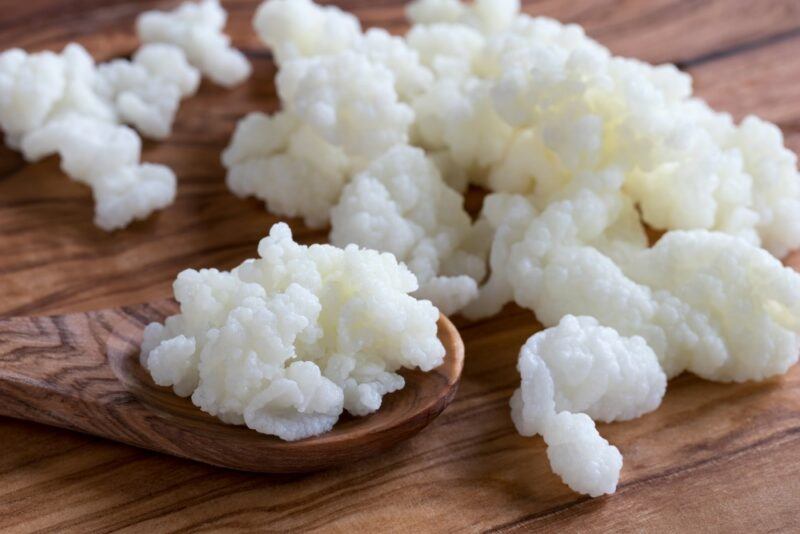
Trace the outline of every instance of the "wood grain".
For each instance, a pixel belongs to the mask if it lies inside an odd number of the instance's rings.
[[[501,316],[474,324],[459,321],[468,354],[462,382],[453,404],[421,435],[387,453],[346,467],[306,476],[258,476],[214,468],[47,427],[0,418],[0,531],[131,531],[222,530],[442,531],[523,530],[719,532],[796,530],[800,493],[800,374],[798,367],[781,379],[761,384],[719,385],[685,375],[672,382],[661,409],[633,422],[601,425],[600,432],[626,456],[618,494],[593,500],[574,495],[550,472],[541,440],[518,437],[509,419],[507,401],[518,380],[515,363],[520,344],[539,327],[530,313],[510,306]],[[10,151],[0,151],[0,311],[3,315],[50,314],[105,308],[164,298],[177,271],[190,266],[230,267],[253,254],[257,242],[274,220],[257,201],[241,201],[225,192],[218,157],[238,117],[253,109],[276,109],[272,63],[248,25],[255,0],[225,1],[231,11],[230,30],[255,63],[255,76],[246,86],[228,92],[208,85],[181,107],[174,136],[164,143],[146,145],[145,159],[171,164],[180,177],[178,203],[158,216],[109,237],[92,226],[89,191],[65,179],[52,159],[29,167]],[[800,101],[796,93],[800,76],[800,6],[796,0],[579,0],[526,2],[526,10],[580,23],[614,51],[653,61],[678,61],[696,77],[695,90],[717,108],[741,117],[752,111],[780,124],[793,150],[800,150]],[[67,40],[78,40],[101,58],[128,54],[136,47],[131,25],[139,9],[176,2],[109,0],[28,0],[0,12],[0,47],[60,48]],[[365,23],[403,31],[399,0],[339,0],[337,4],[356,11]],[[290,221],[301,242],[323,241],[326,235]]]
[[[418,433],[441,413],[453,400],[463,367],[464,346],[454,325],[442,314],[438,322],[438,336],[446,351],[443,365],[427,373],[416,370],[402,370],[407,385],[399,392],[387,396],[378,412],[366,417],[343,417],[329,433],[295,442],[287,442],[240,427],[227,425],[200,411],[186,398],[176,397],[170,388],[158,387],[139,363],[139,348],[144,327],[177,312],[177,302],[166,301],[92,312],[48,317],[25,317],[0,320],[0,415],[36,422],[82,432],[147,449],[226,468],[265,473],[302,473],[352,463],[384,452]]]

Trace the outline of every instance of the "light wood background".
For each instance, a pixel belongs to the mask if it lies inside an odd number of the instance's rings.
[[[684,375],[673,381],[659,411],[632,422],[600,426],[601,433],[621,449],[625,462],[617,495],[592,500],[573,493],[550,472],[541,439],[518,437],[508,416],[507,400],[518,379],[514,366],[519,345],[538,328],[531,313],[511,307],[497,318],[473,324],[460,323],[468,354],[464,378],[455,403],[423,433],[379,458],[317,474],[300,476],[264,476],[228,471],[143,451],[99,439],[8,419],[0,419],[0,531],[215,531],[232,529],[366,531],[542,531],[557,527],[590,531],[797,531],[800,502],[800,367],[782,379],[760,384],[718,385]],[[229,92],[204,83],[199,95],[183,104],[173,136],[167,142],[146,144],[145,160],[170,164],[180,178],[177,204],[147,221],[111,236],[93,227],[89,190],[64,178],[55,159],[29,166],[8,149],[0,149],[0,315],[48,314],[115,306],[168,296],[171,281],[181,268],[205,266],[228,268],[253,255],[257,242],[274,220],[257,201],[241,201],[226,192],[218,158],[237,119],[250,110],[275,110],[274,65],[249,26],[257,1],[228,0],[231,33],[255,64],[255,75],[245,86]],[[751,111],[780,125],[792,149],[800,150],[800,0],[575,0],[526,1],[525,10],[579,23],[615,52],[654,62],[674,61],[694,75],[696,91],[718,108],[740,118]],[[145,8],[174,6],[173,1],[71,0],[1,0],[0,5],[0,48],[58,49],[71,40],[84,44],[99,60],[130,54],[137,46],[132,27],[136,14]],[[364,24],[404,31],[399,0],[340,0],[335,3],[358,13]],[[290,223],[303,242],[323,241],[326,232],[309,232],[297,220]]]

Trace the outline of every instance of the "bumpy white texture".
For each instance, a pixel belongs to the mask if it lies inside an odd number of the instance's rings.
[[[149,163],[118,167],[111,173],[101,176],[91,184],[95,201],[95,224],[108,232],[126,227],[133,221],[146,219],[155,211],[163,209],[173,203],[176,195],[177,180],[173,171],[164,165]]]
[[[13,148],[17,147],[22,136],[43,124],[55,104],[63,95],[65,83],[64,65],[61,57],[51,52],[45,52],[29,55],[21,49],[11,49],[0,54],[0,123],[5,133],[7,144]]]
[[[534,28],[523,31],[518,28],[524,17],[515,21],[511,28],[495,36],[487,36],[476,27],[445,20],[433,20],[431,24],[420,24],[412,28],[407,36],[408,44],[418,52],[423,63],[438,75],[431,89],[412,103],[416,114],[414,141],[428,150],[449,153],[459,167],[466,170],[474,182],[499,191],[528,193],[532,172],[539,173],[544,165],[532,166],[530,160],[543,159],[537,152],[519,142],[517,138],[525,133],[513,122],[509,122],[495,102],[494,94],[506,64],[510,66],[529,65],[527,40],[516,33],[549,35],[540,27],[548,24],[537,24]],[[532,152],[532,156],[523,166],[517,163],[516,176],[505,180],[503,174],[513,171],[506,162]],[[513,178],[526,184],[514,190],[497,186]],[[510,153],[515,142],[517,146],[516,154]],[[498,5],[494,10],[499,13],[503,8]]]
[[[363,36],[355,50],[363,54],[372,62],[388,69],[394,76],[394,84],[400,100],[408,102],[429,90],[434,81],[434,76],[430,69],[423,65],[417,51],[410,47],[402,37],[390,35],[387,31],[380,28],[371,28]]]
[[[347,154],[369,160],[381,154],[393,145],[407,142],[409,128],[414,118],[413,112],[409,106],[399,101],[395,88],[395,77],[391,70],[381,64],[370,61],[365,55],[349,51],[338,54],[297,59],[284,63],[277,77],[278,92],[286,110],[295,115],[328,142],[343,149]]]
[[[254,25],[260,38],[272,51],[280,68],[293,60],[331,55],[339,55],[345,52],[355,53],[362,56],[371,63],[386,68],[393,74],[395,89],[401,101],[409,103],[415,97],[427,91],[433,81],[433,73],[422,64],[416,50],[410,47],[403,37],[393,36],[382,28],[373,28],[363,33],[358,19],[334,6],[320,6],[309,0],[267,0],[260,6],[254,19]]]
[[[110,231],[125,227],[135,219],[144,219],[154,211],[165,207],[173,202],[176,194],[176,177],[170,169],[161,165],[140,163],[141,140],[131,128],[71,113],[62,115],[23,137],[21,149],[27,161],[35,161],[53,154],[60,154],[63,171],[74,179],[91,187],[95,201],[95,224],[106,231]]]
[[[59,55],[48,51],[33,54],[17,49],[8,50],[0,54],[0,124],[6,134],[6,143],[13,148],[19,148],[23,136],[45,125],[47,121],[67,113],[77,113],[103,121],[111,122],[117,120],[113,105],[96,93],[97,75],[94,61],[82,46],[69,43]]]
[[[463,198],[444,183],[435,165],[427,158],[422,150],[404,145],[398,145],[374,161],[345,187],[337,205],[331,211],[331,243],[338,246],[354,243],[364,247],[390,252],[406,264],[417,277],[420,287],[416,295],[430,300],[445,314],[455,313],[475,297],[478,283],[485,276],[485,260],[479,252],[470,250],[470,240],[473,230],[471,221],[463,206]]]
[[[334,6],[319,6],[310,0],[271,0],[263,2],[259,7],[253,21],[254,26],[262,42],[271,49],[279,65],[292,59],[338,53],[355,47],[361,39],[361,25],[356,17]]]
[[[485,33],[496,33],[505,30],[512,24],[519,12],[520,6],[519,0],[475,0],[470,3],[463,3],[457,0],[415,0],[406,7],[406,14],[413,23],[423,25],[441,23],[449,23],[473,26]]]
[[[319,6],[308,0],[269,0],[260,6],[253,22],[262,41],[270,47],[280,66],[276,82],[284,110],[270,119],[262,115],[252,115],[241,122],[223,158],[228,174],[228,186],[238,196],[256,196],[266,201],[270,209],[279,214],[303,217],[307,224],[318,227],[326,224],[345,184],[374,159],[395,145],[408,143],[414,115],[409,103],[433,84],[433,74],[422,64],[418,55],[404,40],[381,29],[372,29],[363,34],[357,19],[333,6]]]
[[[182,99],[191,96],[197,92],[200,82],[201,73],[189,63],[182,49],[174,45],[162,43],[155,43],[142,45],[133,55],[133,64],[142,66],[151,76],[177,86]]]
[[[611,494],[615,492],[623,462],[623,458],[618,449],[607,441],[598,433],[592,420],[587,415],[579,413],[560,412],[550,420],[543,435],[547,448],[547,455],[552,469],[574,491],[596,497],[605,494]]]
[[[660,404],[666,389],[666,377],[654,352],[640,336],[622,337],[613,329],[602,326],[592,317],[577,317],[568,314],[562,318],[557,325],[532,336],[521,349],[519,367],[525,369],[534,362],[541,362],[546,367],[553,385],[554,410],[585,413],[595,420],[609,422],[633,419],[656,409]],[[528,400],[527,392],[522,391],[523,399]],[[533,422],[536,417],[524,417]]]
[[[466,309],[468,315],[476,316],[494,312],[511,297],[520,305],[533,310],[544,325],[554,325],[566,314],[589,315],[624,335],[642,335],[656,353],[669,378],[687,370],[711,380],[730,381],[759,380],[785,372],[797,359],[800,342],[800,309],[797,304],[800,276],[764,250],[724,233],[697,230],[668,232],[653,248],[646,248],[635,213],[624,196],[614,190],[622,183],[620,173],[609,173],[601,190],[580,186],[572,196],[550,204],[539,215],[530,203],[509,195],[488,201],[488,220],[498,228],[490,257],[492,272],[489,282],[481,288],[479,298]],[[595,176],[594,183],[604,183]]]
[[[445,350],[436,336],[439,312],[431,304],[408,295],[418,288],[414,276],[392,256],[351,246],[341,249],[328,245],[301,246],[294,242],[288,226],[279,222],[259,245],[259,259],[246,261],[231,272],[187,270],[180,274],[174,285],[175,297],[181,305],[181,313],[146,327],[140,360],[158,384],[172,387],[177,395],[190,396],[198,407],[230,424],[241,424],[285,440],[295,440],[323,433],[332,427],[344,409],[354,415],[365,415],[379,409],[384,394],[403,388],[405,380],[396,372],[403,367],[429,371],[442,363]]]
[[[68,114],[49,122],[44,126],[25,136],[22,142],[21,150],[27,161],[36,161],[54,154],[60,154],[62,170],[76,180],[83,183],[90,184],[98,177],[112,172],[121,166],[138,164],[141,147],[141,139],[130,128],[102,122],[76,114]]]
[[[331,208],[338,200],[351,167],[350,158],[340,149],[327,142],[289,113],[281,112],[271,116],[260,113],[251,113],[239,122],[229,146],[223,153],[223,163],[228,171],[226,181],[230,190],[240,197],[254,196],[264,201],[272,212],[284,216],[301,217],[309,227],[321,227],[328,223]]]
[[[261,114],[252,114],[240,122],[229,147],[223,155],[223,162],[228,170],[227,181],[229,188],[239,196],[255,196],[264,200],[272,211],[283,215],[301,216],[308,225],[321,228],[329,221],[330,211],[350,177],[391,147],[408,141],[413,112],[404,101],[424,91],[432,81],[432,75],[403,40],[378,29],[362,34],[355,18],[331,7],[321,7],[303,0],[271,0],[261,6],[254,22],[264,42],[271,46],[281,64],[277,84],[284,110],[270,118]],[[341,50],[334,39],[330,42],[320,41],[316,32],[326,28],[343,39]]]
[[[543,37],[524,45],[529,63],[508,60],[518,58],[517,38],[496,45],[503,68],[491,92],[497,110],[509,123],[532,133],[527,158],[547,163],[544,175],[560,174],[564,179],[612,162],[625,172],[625,189],[641,206],[643,219],[653,227],[663,229],[707,229],[723,231],[763,245],[777,256],[800,244],[796,228],[796,216],[788,214],[800,195],[794,158],[784,149],[781,136],[755,119],[749,119],[737,127],[728,115],[717,113],[691,96],[691,78],[671,66],[654,67],[634,60],[612,57],[605,49],[584,37],[576,41],[562,36],[567,45]],[[530,174],[529,184],[536,188],[539,175]],[[773,226],[775,217],[782,219],[783,229]],[[764,173],[763,162],[768,159],[770,170]],[[785,200],[777,201],[777,190]],[[569,33],[566,25],[559,33]]]
[[[511,399],[512,418],[519,432],[527,436],[542,434],[548,446],[547,454],[553,469],[573,490],[595,496],[615,491],[622,463],[621,454],[597,433],[592,419],[608,422],[631,419],[656,409],[660,404],[666,388],[666,377],[655,354],[641,337],[622,338],[614,329],[600,326],[594,318],[567,315],[555,326],[532,336],[521,349],[518,366],[523,381]]]
[[[115,60],[99,66],[98,72],[99,82],[98,92],[105,98],[114,103],[120,120],[133,126],[145,136],[154,139],[164,139],[170,135],[175,115],[181,99],[195,93],[199,83],[200,73],[187,62],[184,53],[176,46],[161,44],[150,44],[142,47],[134,54],[133,61]]]
[[[489,257],[491,275],[480,291],[479,296],[464,312],[470,317],[477,318],[495,314],[508,302],[523,294],[526,287],[529,292],[538,291],[543,282],[540,277],[515,280],[517,264],[528,269],[537,269],[552,250],[561,245],[591,245],[608,250],[619,251],[620,255],[646,247],[647,239],[634,207],[629,199],[619,193],[623,176],[614,169],[602,173],[581,175],[559,194],[564,198],[545,206],[544,213],[537,209],[536,195],[527,198],[517,194],[493,193],[485,199],[481,217],[493,230],[494,236]],[[522,245],[528,238],[537,240],[534,257],[527,256],[529,250]],[[561,318],[562,314],[550,320],[552,325]],[[525,305],[530,307],[529,301],[517,299]]]
[[[762,241],[763,246],[777,257],[782,258],[799,245],[796,236],[800,235],[800,181],[797,171],[797,156],[784,146],[782,133],[777,126],[750,115],[740,125],[734,136],[734,142],[741,152],[744,166],[753,179],[753,207],[759,216],[757,229]]]
[[[625,191],[641,208],[645,222],[657,229],[705,229],[722,231],[762,245],[779,258],[800,245],[800,180],[794,155],[784,148],[779,129],[751,116],[737,126],[727,114],[715,112],[692,95],[690,77],[671,66],[652,66],[639,61],[615,57],[575,25],[563,25],[551,19],[516,14],[516,2],[488,1],[467,5],[449,0],[419,0],[408,7],[409,16],[416,24],[407,35],[407,41],[436,76],[430,90],[415,99],[414,142],[432,152],[450,152],[461,168],[466,167],[472,181],[498,192],[535,194],[540,207],[579,173],[600,171],[614,164],[625,176]],[[479,132],[471,137],[457,135],[463,131]]]
[[[409,140],[435,154],[448,182],[462,189],[465,178],[499,192],[533,194],[540,209],[581,173],[596,173],[613,164],[623,172],[625,193],[640,206],[645,222],[658,229],[709,229],[732,234],[765,247],[777,257],[800,245],[800,184],[794,156],[784,148],[779,130],[751,117],[739,125],[691,96],[691,77],[670,66],[652,66],[635,60],[613,57],[605,48],[586,36],[580,26],[518,14],[518,3],[512,0],[482,0],[469,5],[449,0],[419,0],[407,8],[415,23],[403,42],[376,31],[362,34],[357,19],[333,7],[320,7],[307,0],[270,0],[261,6],[256,22],[263,40],[278,54],[282,65],[297,59],[353,53],[389,69],[395,77],[395,93],[413,107],[414,117]],[[375,157],[403,135],[393,112],[375,114],[382,118],[373,143],[383,150],[365,150],[368,140],[340,118],[340,108],[327,102],[353,92],[337,89],[332,99],[315,89],[297,114],[329,142]],[[309,77],[316,83],[327,75]]]
[[[431,90],[415,99],[413,105],[416,118],[412,132],[414,142],[429,151],[446,154],[457,168],[467,173],[473,183],[486,186],[487,170],[501,163],[515,134],[513,128],[503,121],[492,107],[489,94],[490,86],[484,81],[470,78],[462,79],[455,77],[441,77],[435,81]]]
[[[188,64],[181,50],[171,45],[146,45],[136,52],[132,61],[117,60],[97,66],[89,54],[80,45],[70,44],[59,54],[48,52],[31,54],[15,49],[0,54],[0,122],[9,145],[22,151],[27,160],[35,161],[52,154],[60,154],[63,171],[74,179],[91,187],[95,202],[95,223],[102,229],[110,231],[124,227],[134,220],[143,218],[175,201],[176,179],[171,170],[161,165],[140,164],[141,139],[132,131],[118,123],[130,123],[146,136],[160,139],[169,134],[180,99],[195,92],[199,79],[199,73]]]
[[[65,47],[61,54],[64,63],[65,79],[65,89],[63,95],[50,112],[48,120],[54,119],[66,114],[79,114],[85,117],[106,122],[114,122],[118,120],[117,113],[112,102],[107,101],[98,91],[97,87],[100,82],[96,64],[93,59],[82,46],[72,43]]]
[[[619,264],[631,280],[649,287],[656,292],[665,291],[707,318],[725,348],[717,354],[706,353],[698,356],[690,369],[706,378],[722,381],[760,380],[784,373],[797,361],[800,350],[800,276],[793,269],[785,267],[766,251],[735,238],[721,233],[702,231],[673,231],[666,234],[651,248],[630,256]]]
[[[472,74],[474,63],[485,45],[485,37],[477,30],[464,25],[438,24],[413,26],[405,37],[409,46],[416,51],[422,63],[433,71],[436,76],[436,81],[457,81],[467,79],[478,81]]]
[[[239,84],[249,77],[252,69],[248,60],[241,52],[231,46],[229,36],[223,33],[227,18],[227,14],[220,4],[219,0],[202,0],[198,2],[185,2],[171,12],[153,11],[144,12],[138,17],[136,25],[139,38],[145,43],[163,43],[172,44],[181,48],[190,62],[215,83],[227,87],[232,87]]]

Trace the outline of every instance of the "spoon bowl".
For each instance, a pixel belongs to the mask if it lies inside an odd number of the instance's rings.
[[[139,363],[139,348],[143,326],[177,312],[177,303],[169,301],[70,315],[0,319],[0,415],[29,420],[100,436],[136,446],[223,467],[240,470],[273,473],[292,473],[313,471],[371,456],[384,451],[419,432],[445,409],[454,397],[463,367],[464,347],[457,330],[445,316],[441,315],[438,322],[438,335],[446,351],[444,364],[427,373],[416,370],[404,370],[405,388],[384,397],[382,407],[367,417],[342,416],[332,430],[322,435],[292,442],[261,434],[242,426],[227,425],[200,410],[187,398],[178,397],[168,388],[157,386]]]

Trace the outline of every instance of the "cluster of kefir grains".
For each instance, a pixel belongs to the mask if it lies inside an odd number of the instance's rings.
[[[136,51],[131,60],[119,59],[98,65],[79,44],[70,44],[59,54],[48,52],[29,54],[17,48],[0,53],[0,125],[5,133],[6,145],[21,150],[27,161],[35,161],[52,154],[60,154],[63,170],[72,178],[91,187],[95,201],[95,224],[107,231],[123,228],[136,219],[141,219],[173,202],[176,191],[176,177],[166,166],[140,163],[141,140],[129,125],[148,138],[161,140],[169,136],[180,100],[195,93],[199,84],[200,72],[187,61],[185,49],[203,70],[219,61],[230,67],[234,51],[221,48],[220,42],[228,43],[221,34],[214,37],[211,30],[221,28],[225,15],[218,3],[206,1],[202,6],[187,4],[177,10],[185,16],[167,20],[172,24],[164,25],[165,16],[145,14],[140,21],[140,31],[147,43]],[[237,81],[248,72],[240,67],[235,70]],[[223,81],[231,82],[233,74],[225,72]],[[165,33],[168,25],[174,31]]]
[[[479,249],[486,240],[474,234],[479,227],[473,226],[469,217],[462,207],[463,197],[444,183],[437,168],[421,149],[399,144],[375,160],[345,187],[338,203],[331,212],[332,231],[330,237],[333,245],[342,246],[355,242],[362,246],[391,252],[398,260],[403,261],[418,278],[420,289],[414,295],[432,300],[443,313],[450,314],[459,310],[477,295],[477,282],[486,275],[485,250]]]
[[[445,151],[479,183],[496,192],[534,194],[540,208],[582,172],[601,172],[614,165],[624,176],[623,192],[640,206],[644,222],[657,229],[705,229],[722,231],[761,245],[779,257],[800,244],[800,187],[795,156],[784,147],[778,128],[751,116],[737,126],[727,114],[717,113],[691,94],[691,78],[670,65],[655,67],[639,61],[614,56],[575,25],[563,25],[550,19],[514,14],[515,2],[485,1],[453,11],[451,1],[423,0],[413,3],[408,12],[417,23],[409,32],[406,40],[435,75],[434,86],[414,103],[416,142],[429,151]]]
[[[643,237],[630,229],[634,212],[617,191],[621,178],[617,172],[603,176],[581,177],[587,183],[562,200],[554,201],[539,213],[526,199],[509,200],[509,196],[488,197],[485,207],[486,220],[496,228],[489,282],[481,288],[479,297],[465,310],[470,317],[486,316],[511,299],[534,312],[545,326],[555,325],[566,314],[589,315],[625,335],[639,335],[647,340],[670,378],[686,370],[711,380],[726,381],[759,380],[785,372],[797,361],[800,342],[800,276],[764,250],[732,235],[701,230],[667,232],[651,249],[640,245]]]
[[[230,145],[223,153],[222,160],[228,171],[226,181],[230,190],[238,196],[255,196],[268,202],[270,208],[274,213],[285,216],[302,217],[308,226],[321,227],[329,220],[331,207],[339,197],[349,169],[349,158],[341,149],[326,142],[309,127],[288,112],[279,112],[270,116],[255,111],[239,122]]]
[[[143,136],[153,139],[162,140],[170,135],[174,119],[181,99],[195,94],[199,84],[199,72],[189,64],[180,49],[173,46],[160,44],[149,44],[141,47],[134,55],[132,61],[119,59],[97,66],[99,82],[95,90],[102,99],[113,103],[119,120],[136,128]]]
[[[302,217],[308,225],[318,227],[333,222],[332,241],[336,244],[356,243],[395,253],[421,279],[418,295],[430,299],[448,313],[455,313],[476,295],[477,284],[485,275],[485,258],[490,242],[489,233],[473,226],[460,197],[442,178],[460,180],[461,190],[466,183],[461,173],[448,171],[444,178],[440,169],[451,165],[447,154],[430,156],[410,146],[415,118],[414,102],[429,91],[435,79],[434,73],[420,62],[419,54],[403,39],[376,28],[363,33],[357,18],[334,7],[319,7],[309,0],[270,0],[261,5],[253,22],[261,38],[273,51],[280,67],[276,82],[284,110],[270,116],[255,112],[241,121],[223,157],[229,188],[239,196],[257,196],[276,214]],[[344,188],[356,175],[360,178],[350,187]]]
[[[141,359],[157,384],[172,387],[179,396],[191,396],[193,404],[231,424],[241,424],[285,440],[296,440],[329,431],[344,410],[359,417],[378,410],[384,394],[403,388],[405,380],[396,372],[401,368],[419,368],[426,372],[442,364],[445,350],[437,336],[438,310],[429,302],[408,296],[418,287],[414,276],[390,254],[360,249],[353,244],[343,249],[327,245],[302,246],[294,242],[288,226],[279,222],[258,246],[259,259],[246,261],[231,272],[186,270],[179,275],[173,289],[181,307],[180,314],[146,327]]]
[[[468,317],[489,317],[511,301],[533,310],[545,326],[559,325],[564,316],[580,315],[547,334],[587,357],[568,359],[537,354],[556,391],[553,412],[534,432],[544,434],[553,466],[573,488],[595,495],[613,490],[621,462],[618,452],[595,433],[591,417],[607,420],[632,417],[656,407],[663,392],[663,379],[685,371],[720,381],[758,380],[784,372],[796,361],[800,342],[800,277],[776,260],[800,245],[800,185],[795,156],[785,148],[779,128],[751,116],[739,124],[692,96],[691,78],[675,68],[615,57],[575,25],[520,14],[518,0],[416,0],[407,7],[412,26],[405,36],[392,36],[379,28],[364,32],[356,18],[332,6],[320,7],[307,0],[268,0],[258,10],[253,25],[280,65],[277,84],[284,109],[271,117],[259,113],[243,119],[224,157],[231,189],[238,194],[259,196],[277,213],[302,217],[313,226],[332,225],[331,238],[337,244],[355,243],[393,252],[421,279],[418,293],[451,313],[461,310]],[[607,365],[621,369],[636,358],[649,362],[648,389],[639,400],[625,393],[626,380],[611,383],[596,405],[577,402]],[[471,223],[458,196],[471,183],[489,189],[479,220]],[[524,386],[514,402],[521,431],[520,406],[540,402],[524,399],[527,364],[520,360]],[[645,226],[666,232],[657,245],[649,249]],[[557,376],[587,376],[572,388]],[[595,460],[603,473],[590,473]]]
[[[393,37],[378,28],[363,34],[357,18],[334,7],[321,7],[308,0],[272,0],[261,5],[253,22],[262,41],[271,48],[280,66],[276,82],[283,110],[270,117],[255,113],[242,120],[223,159],[228,171],[228,185],[239,196],[253,195],[265,201],[271,211],[280,215],[301,216],[309,226],[320,227],[329,222],[331,209],[337,202],[345,183],[374,159],[394,146],[407,144],[414,115],[409,100],[424,90],[432,81],[432,74],[420,64],[416,55],[401,38]],[[289,188],[304,191],[302,195],[286,194]]]
[[[108,231],[124,227],[136,218],[143,218],[173,202],[176,190],[176,177],[166,166],[140,163],[141,140],[135,131],[120,123],[126,122],[159,139],[168,133],[178,102],[185,90],[193,91],[197,84],[197,74],[177,48],[170,55],[148,47],[140,49],[133,61],[119,60],[99,67],[80,45],[70,44],[59,54],[48,52],[29,54],[16,48],[0,54],[0,124],[5,132],[7,145],[21,150],[27,161],[35,161],[55,153],[61,156],[63,170],[72,178],[91,187],[95,201],[95,224]],[[171,63],[165,70],[152,60],[156,55]]]
[[[363,32],[357,18],[332,6],[319,7],[309,0],[268,0],[259,8],[254,21],[257,33],[273,52],[280,67],[277,84],[284,110],[269,121],[293,125],[262,136],[263,142],[255,142],[244,121],[225,157],[230,188],[240,196],[257,195],[277,214],[303,217],[308,225],[324,226],[346,183],[364,171],[371,161],[396,145],[410,144],[423,148],[448,185],[461,192],[470,181],[493,191],[531,196],[538,209],[547,205],[583,173],[603,174],[612,167],[624,177],[620,194],[640,207],[644,222],[657,229],[709,229],[736,235],[779,256],[800,244],[800,188],[793,154],[784,148],[778,129],[751,116],[739,126],[691,96],[691,79],[671,66],[654,67],[638,61],[616,57],[585,35],[580,27],[520,14],[515,0],[482,0],[469,5],[451,0],[425,0],[411,3],[407,11],[414,24],[405,37],[393,36],[378,28]],[[350,235],[334,228],[337,238],[359,243],[368,231]],[[318,195],[291,195],[292,190],[319,191]],[[465,283],[460,300],[469,300],[469,289]],[[240,143],[257,149],[243,152]],[[459,301],[446,293],[445,301]],[[314,150],[297,149],[306,143]]]
[[[176,180],[172,171],[164,165],[140,163],[141,140],[137,134],[128,127],[87,117],[78,113],[67,113],[47,121],[43,126],[23,136],[21,150],[28,161],[35,161],[52,154],[60,154],[62,170],[72,178],[91,187],[95,203],[95,224],[105,230],[110,231],[127,226],[132,220],[145,218],[153,211],[164,207],[171,203],[175,196]]]
[[[521,349],[518,366],[522,381],[511,400],[512,418],[519,432],[526,436],[541,434],[548,446],[547,454],[554,471],[574,490],[594,496],[615,492],[622,464],[622,455],[597,433],[593,420],[608,422],[632,419],[654,410],[660,405],[666,386],[666,377],[655,354],[642,337],[623,338],[612,328],[600,326],[594,318],[568,315],[562,318],[558,325],[532,336]]]
[[[244,54],[230,45],[230,37],[223,32],[227,19],[227,14],[220,4],[219,0],[202,0],[197,3],[187,1],[171,12],[149,11],[138,16],[136,27],[140,40],[145,43],[166,43],[179,47],[185,54],[189,62],[215,83],[227,87],[232,87],[244,81],[251,74],[251,66]]]

